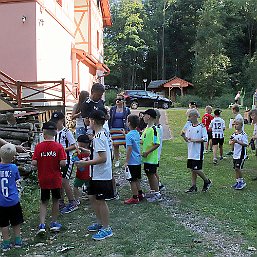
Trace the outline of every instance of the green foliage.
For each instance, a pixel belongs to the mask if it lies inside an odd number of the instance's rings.
[[[118,91],[114,89],[108,89],[110,90],[106,90],[105,93],[105,105],[109,106],[114,105],[115,101],[115,100],[117,97],[117,95]]]

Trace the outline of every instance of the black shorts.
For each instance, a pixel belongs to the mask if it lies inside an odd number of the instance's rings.
[[[212,131],[207,131],[208,139],[208,140],[212,139]]]
[[[112,180],[90,180],[89,182],[88,191],[88,195],[95,195],[96,199],[99,200],[111,199],[114,198],[114,193],[113,184]]]
[[[203,162],[203,160],[198,160],[188,159],[187,162],[187,168],[191,169],[192,170],[202,170]]]
[[[61,199],[61,189],[59,188],[55,188],[57,189],[41,189],[41,201],[44,202],[49,200],[50,198],[50,193],[51,191],[52,198],[55,199]]]
[[[224,138],[213,138],[212,141],[212,145],[218,145],[218,143],[221,147],[224,143]]]
[[[241,170],[242,168],[243,170],[244,162],[246,160],[242,159],[233,159],[233,168],[236,169],[236,168]]]
[[[137,181],[137,179],[141,179],[141,165],[128,165],[129,170],[131,175],[131,179],[128,179],[128,181]]]
[[[146,175],[155,174],[156,174],[157,170],[158,164],[154,164],[144,163],[144,170],[146,174]]]
[[[8,207],[0,207],[0,214],[1,212],[0,219],[0,227],[6,227],[10,225],[11,223],[11,226],[16,226],[24,222],[23,215],[20,203],[17,203],[16,205]]]

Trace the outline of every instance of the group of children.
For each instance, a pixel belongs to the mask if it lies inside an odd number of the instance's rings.
[[[198,175],[203,179],[204,183],[202,191],[206,192],[211,187],[212,183],[210,179],[206,177],[206,176],[202,170],[202,166],[204,157],[204,153],[208,153],[208,149],[213,152],[213,162],[216,166],[218,159],[217,153],[219,147],[219,160],[223,160],[223,149],[224,139],[225,121],[220,117],[222,111],[219,109],[214,110],[214,116],[212,116],[212,106],[206,106],[205,113],[202,118],[202,123],[199,122],[200,115],[196,107],[196,102],[191,102],[187,111],[188,120],[182,130],[181,135],[188,144],[188,158],[187,167],[191,169],[192,177],[192,185],[185,193],[197,192],[196,181]],[[235,169],[236,177],[236,182],[232,186],[233,189],[240,190],[247,186],[244,180],[242,171],[245,159],[247,158],[246,149],[248,145],[248,139],[247,135],[244,131],[244,120],[239,111],[239,106],[235,103],[232,107],[232,112],[235,116],[230,125],[235,127],[235,131],[231,136],[229,142],[232,151],[227,154],[233,154],[233,168]]]

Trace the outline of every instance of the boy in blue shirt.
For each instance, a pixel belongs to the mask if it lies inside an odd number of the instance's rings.
[[[16,165],[11,163],[16,153],[16,147],[12,144],[8,143],[1,147],[0,152],[1,161],[0,166],[0,225],[3,239],[2,246],[2,250],[5,251],[9,250],[11,246],[10,240],[9,229],[9,225],[11,225],[15,234],[15,238],[14,247],[21,247],[22,244],[20,232],[20,224],[23,223],[23,216],[21,206],[19,200],[18,189],[17,191],[16,181],[20,179],[19,171]]]
[[[143,195],[140,184],[141,174],[141,165],[140,144],[140,135],[138,131],[136,129],[139,124],[139,117],[136,115],[130,114],[127,119],[128,126],[130,130],[128,134],[126,136],[126,158],[125,167],[128,167],[129,170],[131,175],[131,178],[129,179],[132,193],[133,194],[132,198],[130,198],[124,201],[125,204],[135,204],[139,203],[140,200],[143,200]]]

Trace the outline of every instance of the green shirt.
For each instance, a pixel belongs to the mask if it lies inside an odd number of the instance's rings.
[[[160,144],[160,140],[156,126],[151,126],[153,127],[148,127],[143,131],[142,136],[142,144],[143,142],[142,152],[146,152],[155,145],[158,144]],[[158,164],[158,148],[157,148],[149,154],[148,155],[147,157],[142,157],[142,159],[143,163],[156,164]]]

